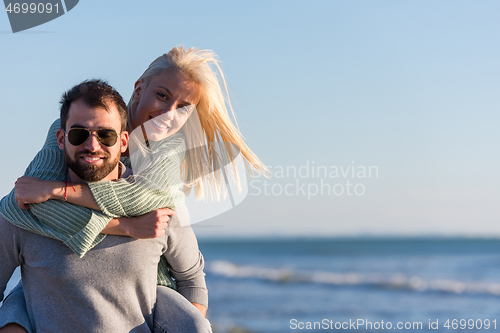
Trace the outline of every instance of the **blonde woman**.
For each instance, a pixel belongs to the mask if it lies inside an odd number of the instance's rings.
[[[145,238],[160,235],[171,212],[163,207],[182,209],[183,195],[193,190],[197,198],[218,198],[221,194],[223,174],[228,170],[239,183],[238,173],[234,160],[238,152],[242,157],[250,174],[256,171],[266,173],[266,168],[244,143],[242,137],[230,118],[228,108],[232,113],[224,77],[213,52],[206,50],[176,48],[156,59],[136,82],[128,107],[128,129],[133,135],[136,150],[128,159],[134,170],[133,176],[112,182],[99,182],[68,188],[64,182],[65,166],[53,161],[63,161],[62,152],[50,149],[55,125],[51,127],[46,145],[28,168],[26,176],[35,176],[43,179],[24,177],[18,180],[15,190],[3,199],[0,205],[0,214],[17,226],[62,241],[81,257],[103,239],[106,233]],[[191,331],[209,331],[209,327],[195,316],[206,315],[207,297],[204,279],[186,277],[182,261],[173,254],[171,258],[162,257],[159,263],[157,306],[155,310],[155,330],[174,332],[190,331],[185,327],[192,325]],[[0,311],[0,327],[9,323],[17,323],[29,331],[30,327],[22,302],[22,290],[18,289],[7,300]],[[158,175],[163,175],[169,186],[157,186],[161,181]],[[195,266],[204,268],[201,253]],[[19,328],[19,326],[7,325],[0,332]],[[183,180],[182,192],[175,182],[175,178]],[[188,250],[199,252],[197,245]],[[172,326],[172,320],[177,320],[177,327]],[[196,240],[190,230],[191,242]],[[173,283],[169,272],[177,279]],[[118,216],[137,216],[130,218],[122,218]],[[169,223],[175,225],[177,217]],[[179,318],[185,319],[179,324]]]

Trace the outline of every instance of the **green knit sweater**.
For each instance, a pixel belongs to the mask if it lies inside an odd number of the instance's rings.
[[[40,204],[31,204],[28,210],[21,209],[16,202],[14,189],[0,201],[0,212],[8,221],[21,228],[45,236],[60,240],[74,251],[80,257],[105,238],[105,234],[99,234],[112,218],[124,216],[139,216],[159,208],[168,207],[173,209],[184,203],[184,195],[180,188],[180,166],[185,156],[185,142],[183,134],[177,133],[167,139],[157,142],[150,142],[148,149],[137,150],[128,157],[122,157],[122,162],[130,167],[130,163],[141,170],[133,170],[135,175],[115,181],[88,182],[88,184],[101,211],[97,211],[57,200],[49,200]],[[25,171],[25,176],[36,177],[46,180],[63,181],[67,179],[67,167],[64,160],[64,153],[57,145],[56,132],[60,127],[60,121],[56,120],[51,126],[44,145]],[[158,268],[158,284],[176,288],[168,272],[168,263],[162,255]]]

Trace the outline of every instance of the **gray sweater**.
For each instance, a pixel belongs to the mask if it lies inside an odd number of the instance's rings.
[[[28,313],[34,330],[40,332],[151,332],[153,308],[156,300],[156,283],[157,267],[160,256],[168,256],[172,275],[177,279],[179,291],[189,299],[206,300],[206,289],[199,287],[204,286],[203,259],[197,248],[197,242],[190,227],[180,227],[176,217],[171,220],[166,234],[156,239],[140,240],[122,236],[108,236],[81,258],[60,241],[26,231],[13,225],[0,216],[0,292],[3,300],[6,285],[16,267],[20,265]]]

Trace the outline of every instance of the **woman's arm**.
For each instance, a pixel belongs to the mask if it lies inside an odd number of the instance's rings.
[[[16,183],[16,199],[19,206],[23,209],[30,209],[28,204],[41,203],[51,199],[55,199],[62,200],[66,197],[68,202],[84,206],[91,209],[100,210],[95,201],[87,184],[77,184],[73,185],[69,183],[44,180],[34,177],[20,177]],[[175,215],[175,211],[168,208],[163,208],[145,214],[140,216],[129,218],[125,217],[113,218],[100,233],[128,236],[140,239],[155,238],[165,233],[165,229],[170,216]]]
[[[175,215],[175,211],[168,208],[162,208],[140,216],[127,218],[128,217],[113,218],[101,232],[101,233],[127,236],[140,239],[155,238],[164,234],[171,216]]]
[[[15,184],[15,190],[16,200],[21,209],[30,209],[29,204],[40,203],[53,199],[65,201],[94,210],[100,210],[100,209],[92,195],[88,185],[84,184],[73,184],[65,182],[46,180],[34,177],[28,177],[25,176],[18,178]]]

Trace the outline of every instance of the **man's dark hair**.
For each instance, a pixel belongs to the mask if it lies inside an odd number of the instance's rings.
[[[63,94],[60,103],[61,103],[60,116],[61,128],[65,130],[71,103],[80,100],[87,106],[91,108],[95,108],[100,107],[109,112],[108,103],[114,104],[117,108],[121,119],[121,131],[126,130],[127,120],[127,107],[121,95],[112,87],[107,82],[97,79],[93,80],[86,80],[72,88]]]

